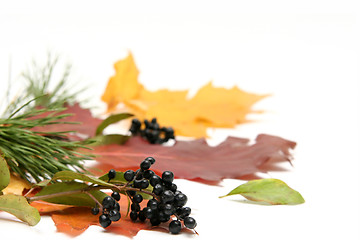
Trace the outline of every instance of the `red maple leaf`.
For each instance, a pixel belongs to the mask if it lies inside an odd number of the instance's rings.
[[[97,146],[93,148],[92,153],[96,155],[97,164],[96,167],[106,171],[113,168],[119,171],[124,171],[128,169],[138,169],[141,161],[148,156],[154,157],[156,161],[152,168],[155,172],[160,173],[166,170],[173,171],[176,178],[186,179],[204,182],[210,184],[218,184],[223,178],[242,179],[249,178],[254,178],[254,174],[274,168],[275,162],[282,161],[290,161],[291,157],[289,150],[295,147],[296,143],[279,137],[262,134],[258,135],[254,144],[249,144],[249,139],[230,137],[216,147],[210,147],[204,139],[200,139],[191,141],[177,141],[174,146],[169,147],[158,145],[150,144],[139,137],[132,137],[123,145],[107,145]]]
[[[43,126],[38,126],[32,129],[34,131],[49,132],[53,132],[72,131],[75,133],[71,134],[66,134],[70,140],[76,140],[89,138],[94,136],[97,127],[103,120],[93,117],[89,109],[85,109],[80,107],[81,106],[77,103],[73,105],[66,105],[66,110],[60,112],[55,115],[66,114],[71,114],[71,115],[61,119],[58,121],[65,122],[75,122],[79,124],[66,124],[62,123]],[[35,117],[38,118],[43,117],[48,115],[50,113],[44,113]]]

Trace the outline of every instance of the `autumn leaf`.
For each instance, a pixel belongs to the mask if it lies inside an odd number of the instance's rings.
[[[71,236],[77,236],[84,232],[92,225],[100,226],[99,221],[98,223],[100,214],[95,216],[91,214],[90,208],[82,207],[76,207],[61,205],[47,203],[39,201],[31,203],[31,206],[37,208],[39,212],[43,215],[50,215],[55,224],[58,232],[62,232],[67,234]],[[133,222],[130,218],[126,216],[128,204],[126,197],[122,197],[119,202],[120,206],[121,219],[117,222],[113,222],[110,227],[106,228],[105,231],[111,232],[125,236],[130,237],[134,237],[141,230],[153,230],[164,231],[164,229],[169,229],[166,227],[166,223],[162,224],[158,227],[152,227],[149,222]],[[144,207],[146,204],[146,200],[142,204]]]
[[[136,99],[140,91],[143,87],[137,80],[139,72],[134,62],[131,52],[126,59],[121,60],[114,64],[114,66],[116,73],[114,76],[110,78],[108,84],[104,93],[101,99],[108,104],[108,111],[113,111],[119,103],[129,101],[127,100]]]
[[[153,166],[153,170],[159,173],[168,170],[173,171],[176,177],[179,178],[205,182],[211,184],[216,184],[224,178],[229,178],[238,179],[247,177],[270,168],[278,161],[290,161],[291,155],[289,150],[294,148],[296,143],[279,137],[261,134],[256,139],[255,144],[249,144],[249,139],[230,137],[217,146],[213,147],[209,146],[204,139],[200,139],[191,141],[176,141],[175,145],[171,147],[150,144],[139,137],[132,137],[123,145],[106,145],[94,147],[93,153],[98,156],[96,159],[98,164],[96,167],[106,170],[113,168],[119,171],[124,171],[128,169],[132,169],[136,170],[142,160],[149,156],[156,158],[157,163]]]
[[[70,140],[75,140],[84,139],[95,136],[96,129],[100,125],[103,120],[99,119],[100,118],[93,117],[89,109],[85,109],[81,107],[77,102],[76,104],[72,105],[66,105],[66,110],[57,113],[57,115],[68,114],[70,115],[66,117],[62,119],[61,118],[61,122],[73,122],[78,124],[64,124],[62,123],[43,126],[39,126],[32,129],[33,131],[50,132],[56,132],[71,131],[75,134],[67,134]],[[46,116],[49,113],[45,113],[38,116],[38,118]]]
[[[71,207],[73,206],[58,204],[56,204],[43,201],[33,201],[35,202],[31,202],[30,205],[35,208],[39,211],[40,215],[47,215],[57,211],[61,211]]]
[[[10,174],[10,182],[8,185],[3,191],[4,194],[9,194],[22,195],[24,189],[30,189],[31,187],[29,183],[25,180],[19,177],[13,176],[15,175]]]
[[[149,91],[140,84],[137,78],[139,73],[131,53],[128,57],[115,63],[115,75],[110,78],[102,99],[108,105],[108,112],[121,111],[117,107],[118,103],[123,103],[135,116],[141,119],[149,119],[156,117],[162,126],[170,126],[174,128],[176,135],[198,137],[206,137],[206,129],[209,127],[220,127],[231,128],[238,124],[248,121],[246,117],[249,113],[253,113],[252,106],[258,101],[267,96],[248,93],[236,87],[229,89],[218,87],[214,87],[211,82],[202,87],[192,98],[188,98],[188,90],[172,91],[163,89],[156,91]]]

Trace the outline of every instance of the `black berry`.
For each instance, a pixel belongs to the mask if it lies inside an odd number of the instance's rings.
[[[140,203],[144,200],[143,199],[142,195],[138,194],[136,194],[133,198],[133,202],[136,203]]]
[[[170,219],[170,215],[168,215],[161,211],[160,213],[159,211],[159,220],[164,223],[164,222],[168,222]]]
[[[151,170],[146,170],[145,172],[144,170],[143,176],[144,178],[149,180],[151,177],[155,175],[155,173]]]
[[[136,179],[135,179],[133,183],[133,186],[136,188],[141,188],[141,184],[142,180],[138,179],[140,180]]]
[[[169,231],[173,234],[178,234],[181,230],[181,222],[177,220],[172,220],[174,221],[170,222],[169,227]]]
[[[169,203],[173,202],[174,198],[174,194],[173,192],[169,190],[165,190],[161,196],[161,199],[162,203]]]
[[[154,164],[155,163],[155,159],[152,157],[148,157],[144,160],[146,160],[150,161],[151,164]]]
[[[139,188],[142,189],[146,189],[149,185],[149,181],[145,179],[143,179],[140,181]]]
[[[173,215],[175,213],[175,209],[173,205],[169,204],[165,204],[163,208],[163,212],[167,215]]]
[[[154,217],[150,219],[150,224],[151,222],[152,226],[156,226],[160,225],[161,222],[159,218]]]
[[[118,202],[116,202],[113,208],[115,210],[120,211],[120,206]]]
[[[191,229],[195,228],[197,224],[194,218],[187,216],[189,217],[185,217],[184,220],[184,224],[187,228]]]
[[[151,219],[154,215],[154,210],[150,209],[149,207],[145,207],[143,210],[144,214],[145,214],[146,218]]]
[[[111,222],[112,222],[109,217],[108,215],[104,214],[103,214],[99,216],[99,222],[102,227],[105,228],[109,226],[110,226]]]
[[[105,209],[110,209],[114,207],[115,203],[115,199],[111,198],[113,197],[108,196],[104,198],[102,202],[102,204]]]
[[[134,211],[131,211],[130,213],[130,217],[132,221],[136,221],[138,217],[138,213]]]
[[[125,180],[129,182],[133,180],[135,176],[135,172],[132,170],[127,170],[124,174],[124,176]]]
[[[173,183],[172,183],[170,187],[168,189],[175,193],[177,190],[177,185]]]
[[[140,210],[140,206],[139,203],[132,203],[131,206],[131,210],[137,212],[141,211]]]
[[[185,194],[181,193],[178,193],[180,194],[175,195],[174,199],[174,203],[175,207],[182,207],[186,204],[187,200],[187,196]]]
[[[162,174],[162,179],[164,182],[171,183],[173,181],[174,177],[174,176],[173,172],[169,171],[164,171]]]
[[[155,199],[150,199],[147,204],[147,208],[148,207],[153,210],[156,210],[158,208],[158,204],[159,204],[157,200]]]
[[[121,217],[121,213],[120,215],[119,211],[115,210],[110,210],[109,213],[109,217],[111,221],[118,221]]]
[[[160,194],[161,196],[161,194],[164,190],[163,186],[160,184],[156,184],[153,189],[153,193],[159,196]]]
[[[141,126],[141,122],[137,119],[133,119],[132,122],[132,124],[130,128],[130,132],[135,135],[140,131]]]
[[[161,178],[159,176],[155,175],[154,175],[150,178],[150,185],[154,187],[156,184],[161,184],[162,182]]]
[[[142,161],[140,165],[140,168],[145,171],[146,170],[148,170],[151,166],[151,162],[150,161],[145,159],[145,160]]]
[[[178,208],[177,213],[181,219],[183,219],[188,216],[189,216],[191,212],[191,208],[189,207],[184,207],[179,209]]]
[[[108,173],[108,178],[109,180],[114,179],[116,175],[116,171],[113,169],[111,169]]]
[[[143,210],[138,213],[138,217],[140,221],[145,221],[146,219],[146,217],[144,211]]]
[[[95,207],[91,209],[91,213],[94,215],[97,215],[99,212],[99,208]]]
[[[111,195],[111,197],[112,197],[117,201],[121,200],[120,199],[120,195],[119,192],[114,191]]]

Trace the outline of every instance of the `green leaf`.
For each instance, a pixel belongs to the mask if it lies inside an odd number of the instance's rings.
[[[80,180],[86,182],[88,182],[104,186],[113,187],[114,187],[114,185],[97,178],[89,176],[86,175],[81,173],[70,171],[60,171],[62,172],[58,172],[53,176],[52,180],[61,180],[65,181]]]
[[[0,157],[0,191],[7,187],[10,181],[10,174],[8,166],[6,161],[1,155]]]
[[[38,187],[44,187],[48,185],[51,181],[50,179],[45,179],[47,180],[44,180],[38,183],[32,185],[33,188]]]
[[[4,195],[0,196],[0,210],[3,211],[7,212],[13,215],[19,219],[23,221],[28,223],[31,227],[37,224],[40,220],[40,215],[37,209],[31,206],[30,206],[25,197],[16,195],[8,194],[9,195]]]
[[[117,144],[121,145],[125,143],[131,136],[124,135],[118,134],[110,134],[106,135],[99,135],[92,138],[90,139],[95,141],[91,144],[92,146],[95,145],[102,145]]]
[[[121,113],[119,114],[115,114],[111,115],[104,120],[103,121],[97,128],[96,131],[95,135],[99,135],[102,134],[103,130],[108,126],[114,123],[118,122],[122,120],[133,116],[133,114],[127,113]]]
[[[111,179],[111,181],[110,182],[114,184],[126,184],[127,182],[124,177],[124,173],[119,171],[116,171],[116,173],[115,178]],[[108,175],[108,173],[105,174],[99,177],[99,180],[106,182],[110,181],[109,180]]]
[[[226,195],[220,198],[237,194],[239,194],[243,196],[249,200],[256,201],[266,202],[275,205],[291,205],[304,203],[305,201],[300,193],[289,187],[287,184],[280,180],[276,179],[261,179],[257,180],[251,180],[246,183],[241,185],[234,189]]]
[[[84,206],[95,207],[95,201],[88,194],[84,193],[71,193],[74,191],[88,188],[88,184],[71,181],[72,182],[59,182],[49,185],[44,188],[37,194],[34,196],[40,196],[52,194],[68,192],[68,195],[59,196],[55,196],[50,198],[43,199],[41,200],[45,201],[58,204],[72,205],[77,206]],[[93,190],[88,192],[93,196],[100,202],[108,195],[105,193],[97,190]]]

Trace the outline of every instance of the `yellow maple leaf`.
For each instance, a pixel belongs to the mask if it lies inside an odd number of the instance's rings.
[[[143,87],[138,81],[138,76],[139,72],[135,64],[132,54],[130,53],[126,58],[115,63],[114,66],[116,74],[109,79],[107,86],[103,95],[101,99],[107,103],[108,108],[108,112],[115,110],[117,105],[122,102],[126,102],[129,100],[137,98],[140,91]]]
[[[150,91],[144,88],[137,80],[138,70],[131,54],[127,58],[116,63],[115,66],[116,74],[110,78],[102,100],[107,103],[109,112],[120,111],[116,106],[120,103],[124,103],[127,108],[138,118],[142,120],[156,117],[161,126],[173,127],[177,136],[206,137],[206,129],[209,127],[223,127],[230,128],[236,125],[247,121],[246,116],[251,113],[253,104],[267,96],[248,93],[236,87],[229,89],[218,87],[214,87],[211,82],[202,87],[191,99],[187,98],[188,94],[188,90],[178,91],[172,91],[165,89],[154,91]]]
[[[31,185],[25,180],[19,177],[15,176],[11,174],[10,177],[10,182],[8,186],[4,189],[1,191],[5,194],[9,194],[22,195],[24,189],[30,189],[31,187]]]

